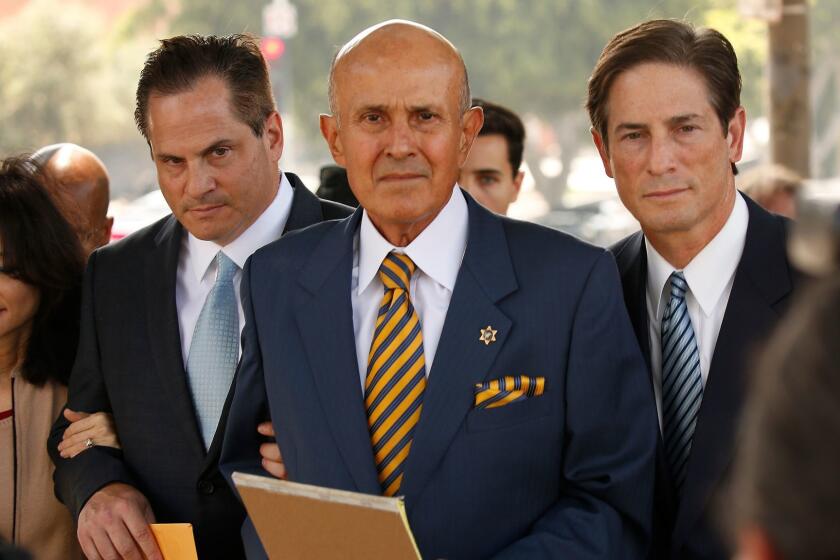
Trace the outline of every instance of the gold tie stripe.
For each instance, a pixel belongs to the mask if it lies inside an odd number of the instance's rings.
[[[389,253],[383,261],[378,273],[385,290],[378,314],[369,356],[365,384],[365,404],[378,476],[384,495],[393,496],[398,492],[402,482],[404,465],[409,453],[415,428],[421,415],[423,394],[426,386],[425,363],[420,322],[409,296],[410,279],[416,267],[412,260],[404,254]]]

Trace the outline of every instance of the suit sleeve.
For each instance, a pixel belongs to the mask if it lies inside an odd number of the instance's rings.
[[[94,447],[70,459],[61,458],[57,448],[65,430],[71,424],[64,418],[62,409],[52,428],[48,443],[48,451],[56,467],[54,474],[55,492],[58,499],[64,503],[76,518],[91,495],[109,483],[118,482],[133,484],[132,478],[122,460],[122,452],[108,447]],[[97,255],[95,251],[90,258],[85,272],[80,320],[80,338],[75,361],[69,382],[67,407],[73,410],[94,413],[112,411],[101,367],[97,328],[94,291]]]
[[[258,424],[267,419],[268,406],[264,381],[260,346],[255,326],[255,319],[252,301],[251,279],[251,260],[249,259],[244,268],[241,286],[241,295],[245,321],[242,336],[242,357],[235,378],[233,394],[220,457],[219,466],[228,483],[238,496],[231,477],[234,472],[271,476],[262,466],[259,448],[264,441],[256,430]],[[246,518],[242,528],[242,539],[249,559],[266,557],[250,518]]]
[[[606,252],[595,262],[575,311],[567,368],[564,406],[566,427],[563,445],[562,496],[534,525],[530,534],[499,553],[496,558],[573,558],[577,559],[642,558],[646,556],[651,534],[657,428],[654,403],[646,368],[624,305],[618,274],[613,258]]]

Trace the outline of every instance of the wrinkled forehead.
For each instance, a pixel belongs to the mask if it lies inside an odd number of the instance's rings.
[[[345,93],[353,93],[353,98],[378,99],[382,104],[387,100],[427,99],[442,102],[446,100],[440,98],[458,89],[460,85],[459,74],[453,66],[445,61],[416,61],[398,60],[388,57],[378,57],[358,61],[344,66],[338,74],[336,80],[336,92],[339,98],[346,97]]]

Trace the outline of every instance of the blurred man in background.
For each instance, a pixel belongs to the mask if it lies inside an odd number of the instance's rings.
[[[740,560],[780,560],[840,558],[840,534],[836,529],[840,520],[840,487],[837,483],[837,474],[840,469],[840,450],[833,445],[840,437],[840,363],[837,359],[836,345],[840,335],[840,284],[835,272],[799,299],[784,323],[779,327],[755,365],[745,412],[737,460],[733,468],[733,487],[723,517],[738,544]]]
[[[84,249],[86,256],[109,242],[114,218],[107,215],[109,203],[109,176],[103,163],[94,153],[80,146],[70,143],[60,143],[43,147],[33,155],[33,160],[38,164],[44,177],[44,183],[59,209],[74,229]]]
[[[465,163],[461,170],[459,183],[477,201],[488,209],[498,214],[506,215],[509,206],[517,199],[525,173],[520,170],[524,150],[525,130],[521,119],[509,109],[493,103],[475,98],[472,106],[481,107],[484,112],[484,123]]]
[[[786,167],[778,164],[764,164],[749,170],[741,175],[737,181],[739,189],[768,211],[780,215],[793,219],[797,218],[797,198],[800,194],[804,186],[801,177],[793,171]]]

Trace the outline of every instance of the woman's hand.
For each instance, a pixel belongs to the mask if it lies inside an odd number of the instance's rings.
[[[58,449],[62,458],[72,458],[94,446],[106,446],[119,449],[120,447],[112,415],[104,412],[91,413],[77,412],[65,408],[63,415],[71,423],[65,430],[62,441],[58,444]]]

